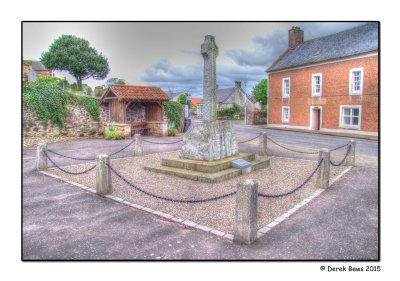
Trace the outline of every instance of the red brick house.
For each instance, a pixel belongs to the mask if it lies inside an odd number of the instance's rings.
[[[289,32],[289,48],[267,70],[269,82],[268,111],[268,119],[269,127],[281,127],[338,132],[346,132],[378,136],[378,112],[379,102],[378,91],[379,59],[378,55],[379,41],[378,37],[379,25],[376,21],[334,34],[303,42],[304,31],[297,27],[293,27]]]

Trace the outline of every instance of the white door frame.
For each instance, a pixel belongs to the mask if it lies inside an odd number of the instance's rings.
[[[322,116],[323,110],[322,106],[310,106],[310,121],[309,128],[311,131],[312,127],[312,113],[313,109],[319,109],[320,111],[319,129],[320,131],[322,128]]]

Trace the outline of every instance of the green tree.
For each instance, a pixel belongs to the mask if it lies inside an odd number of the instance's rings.
[[[98,80],[102,80],[106,77],[110,70],[107,58],[105,57],[94,48],[90,46],[88,40],[71,35],[62,35],[51,44],[47,52],[42,53],[41,62],[48,68],[64,71],[67,71],[76,79],[79,91],[82,91],[82,81],[91,78]]]
[[[96,86],[94,89],[94,97],[98,98],[102,97],[103,93],[104,94],[106,90],[103,86]]]
[[[124,85],[126,84],[126,80],[125,79],[115,78],[111,78],[107,80],[104,85],[104,88],[108,88],[111,85],[116,85],[114,84],[120,85]]]
[[[187,102],[187,98],[188,94],[187,93],[183,93],[179,95],[177,99],[177,102],[183,105],[185,105]]]
[[[252,94],[255,100],[259,102],[262,106],[263,109],[265,109],[267,104],[267,99],[268,95],[267,91],[268,87],[268,81],[267,79],[263,79],[253,87],[252,92]]]

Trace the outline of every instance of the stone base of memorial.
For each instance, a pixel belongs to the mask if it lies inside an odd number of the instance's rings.
[[[193,124],[185,134],[183,140],[183,144],[181,152],[181,157],[184,159],[199,160],[210,161],[219,160],[239,154],[239,148],[235,133],[231,122],[219,120],[210,122],[204,121],[197,124]]]
[[[270,159],[265,157],[259,157],[252,153],[241,153],[234,156],[228,157],[220,160],[210,161],[199,160],[183,159],[179,156],[170,156],[162,159],[160,166],[146,166],[144,169],[159,173],[171,175],[200,182],[213,183],[221,182],[247,173],[250,171],[254,171],[268,167],[270,164]],[[250,167],[234,167],[233,162],[239,159],[249,162]]]

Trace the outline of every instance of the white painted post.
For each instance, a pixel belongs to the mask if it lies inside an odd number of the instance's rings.
[[[257,211],[258,189],[258,185],[255,181],[250,179],[246,179],[241,181],[237,186],[236,200],[235,223],[234,238],[234,242],[239,243],[246,244],[250,244],[257,239]]]
[[[355,155],[356,143],[354,139],[351,139],[349,143],[349,150],[350,148],[349,155],[347,157],[345,166],[355,166]]]
[[[108,165],[110,164],[110,160],[108,155],[103,154],[97,156],[96,167],[96,193],[100,195],[104,195],[108,194],[112,192],[111,175],[111,171],[109,166]]]
[[[139,156],[143,154],[142,141],[142,139],[141,134],[136,134],[134,135],[133,150],[133,156]]]
[[[263,131],[260,135],[259,140],[259,155],[262,156],[267,156],[267,134],[264,132]]]
[[[318,172],[317,182],[317,186],[321,188],[329,188],[330,168],[330,151],[327,149],[321,149],[319,153],[319,160],[323,160]]]
[[[45,143],[40,143],[39,145],[38,143],[36,154],[36,170],[39,171],[47,170],[47,157],[45,153],[46,151],[47,153],[47,144]]]

